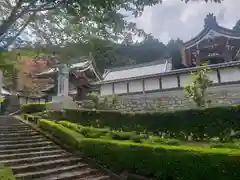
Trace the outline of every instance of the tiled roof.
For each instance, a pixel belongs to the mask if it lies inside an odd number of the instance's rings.
[[[208,14],[204,21],[205,21],[205,25],[203,30],[195,37],[188,41],[184,43],[185,48],[191,47],[193,45],[197,44],[199,42],[206,36],[210,33],[214,33],[215,32],[219,34],[220,35],[224,36],[229,37],[240,39],[240,33],[237,31],[230,29],[225,28],[221,26],[217,23],[216,18],[213,14]],[[211,32],[212,30],[213,32]]]
[[[86,68],[91,64],[90,61],[84,61],[86,62],[81,62],[73,64],[70,66],[70,69],[77,69],[81,70]],[[42,75],[51,74],[57,72],[58,72],[58,68],[57,67],[55,68],[50,68],[46,71],[42,72],[36,75],[40,76]]]
[[[142,64],[131,66],[117,68],[111,69],[106,70],[104,75],[103,76],[103,81],[113,81],[117,80],[134,78],[138,77],[142,77],[152,75],[158,73],[162,73],[167,72],[169,71],[168,67],[168,63],[171,61],[167,60],[163,61],[162,60],[160,61],[156,61],[149,63]]]
[[[193,72],[197,70],[202,67],[191,67],[189,68],[185,68],[181,69],[171,70],[170,71],[154,73],[142,76],[131,77],[123,79],[118,79],[118,78],[114,80],[106,80],[100,81],[97,83],[94,84],[105,84],[109,83],[125,81],[130,80],[134,80],[142,78],[149,78],[162,76],[177,75],[175,74],[188,73]],[[240,65],[240,59],[239,61],[235,61],[222,63],[209,65],[208,67],[211,69],[221,68],[232,67],[239,67]],[[153,65],[152,67],[154,67]]]

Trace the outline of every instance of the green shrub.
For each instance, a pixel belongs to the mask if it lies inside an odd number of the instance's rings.
[[[58,138],[65,144],[70,145],[74,147],[78,147],[78,143],[80,142],[83,137],[82,135],[72,130],[67,128],[60,124],[55,124],[57,123],[48,120],[40,119],[38,123],[39,127],[49,132],[54,136],[57,138]]]
[[[115,131],[111,131],[110,133],[110,137],[111,135],[112,139],[117,140],[130,140],[135,134],[136,133],[128,132]]]
[[[211,144],[210,147],[213,148],[227,148],[236,149],[240,149],[240,144],[234,143],[213,143],[215,144]]]
[[[112,168],[116,171],[125,171],[123,170],[156,179],[164,179],[170,176],[174,179],[193,180],[210,180],[214,179],[223,180],[237,180],[240,175],[238,168],[240,165],[240,151],[234,151],[238,153],[234,155],[229,155],[226,151],[214,150],[200,148],[186,147],[185,148],[180,146],[177,150],[176,147],[170,148],[170,146],[160,146],[148,145],[125,142],[121,142],[105,140],[85,139],[80,144],[80,149],[85,154],[97,160],[101,163],[108,166],[108,168]]]
[[[9,168],[7,168],[0,164],[0,180],[15,180],[15,178],[14,178],[12,170]]]
[[[26,120],[36,124],[38,123],[38,120],[42,118],[41,116],[37,116],[30,114],[24,114],[23,116],[24,120]]]
[[[110,129],[105,129],[90,127],[86,127],[76,124],[65,121],[58,121],[57,123],[62,125],[75,131],[82,134],[84,137],[89,138],[100,138],[102,136],[106,136],[108,134],[109,130]]]
[[[132,141],[138,143],[140,143],[145,139],[143,135],[139,135],[135,134],[136,135],[132,135],[131,138]]]
[[[151,113],[124,113],[113,111],[94,111],[80,110],[66,109],[66,113],[63,113],[65,119],[69,120],[73,122],[79,123],[85,126],[91,126],[103,128],[104,127],[108,127],[112,129],[127,131],[146,132],[152,132],[155,134],[163,133],[167,132],[170,138],[176,138],[187,139],[187,137],[191,135],[195,140],[201,140],[208,139],[212,137],[220,137],[220,139],[225,139],[225,137],[230,135],[232,130],[236,131],[240,131],[240,105],[236,106],[222,107],[218,107],[203,109],[195,109],[171,112],[159,113],[161,112]]]
[[[82,138],[78,133],[63,126],[47,120],[40,120],[39,123],[41,128],[43,128],[57,137],[64,143],[78,147],[80,151],[84,153],[85,155],[94,159],[100,163],[103,164],[113,171],[120,172],[126,171],[148,177],[156,180],[165,179],[170,176],[175,180],[211,180],[215,179],[220,180],[236,180],[240,177],[240,173],[239,169],[240,165],[240,150],[227,149],[222,148],[218,149],[214,148],[205,148],[186,146],[153,145],[149,144],[132,143],[128,141],[105,140],[101,139],[94,139]]]
[[[46,103],[29,103],[31,104],[26,104],[22,105],[20,110],[22,114],[23,113],[30,114],[38,112],[42,112],[46,110]]]
[[[163,144],[172,145],[180,145],[181,143],[181,141],[177,139],[164,138],[156,136],[151,137],[149,140],[151,143]]]

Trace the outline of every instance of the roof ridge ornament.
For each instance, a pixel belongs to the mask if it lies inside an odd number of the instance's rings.
[[[214,28],[218,26],[217,20],[216,19],[216,15],[215,17],[213,13],[209,13],[209,15],[208,13],[205,19],[204,20],[204,24],[205,22],[204,27],[209,28]]]

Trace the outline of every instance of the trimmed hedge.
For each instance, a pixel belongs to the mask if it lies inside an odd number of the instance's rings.
[[[21,110],[20,108],[21,113],[31,114],[32,113],[42,112],[46,110],[46,103],[28,103],[30,104],[25,104],[21,106]]]
[[[39,123],[40,127],[48,131],[53,135],[69,145],[72,145],[79,148],[84,154],[107,166],[108,168],[117,172],[121,172],[125,170],[131,173],[134,173],[158,180],[161,179],[165,180],[171,176],[173,180],[211,180],[215,179],[220,180],[238,180],[240,176],[239,166],[240,168],[240,150],[209,148],[204,148],[185,146],[152,145],[148,144],[140,144],[121,141],[83,138],[76,132],[53,122],[45,120],[40,120]]]
[[[154,134],[163,133],[170,136],[170,137],[186,139],[188,135],[192,135],[194,140],[202,140],[207,136],[208,138],[215,137],[219,137],[223,140],[230,135],[232,130],[236,131],[240,131],[240,105],[235,106],[223,107],[218,107],[203,109],[195,109],[180,111],[160,113],[123,113],[112,111],[90,111],[82,110],[66,109],[64,114],[62,118],[77,123],[81,124],[85,126],[91,126],[98,127],[102,128],[107,127],[114,129],[126,131],[147,132],[153,132]]]
[[[29,114],[23,114],[23,119],[31,122],[37,124],[39,119],[41,119],[41,117],[40,116],[36,116]]]

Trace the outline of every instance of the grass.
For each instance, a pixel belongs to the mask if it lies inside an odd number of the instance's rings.
[[[15,180],[15,178],[14,178],[12,170],[9,168],[4,167],[1,163],[0,166],[0,180]]]

